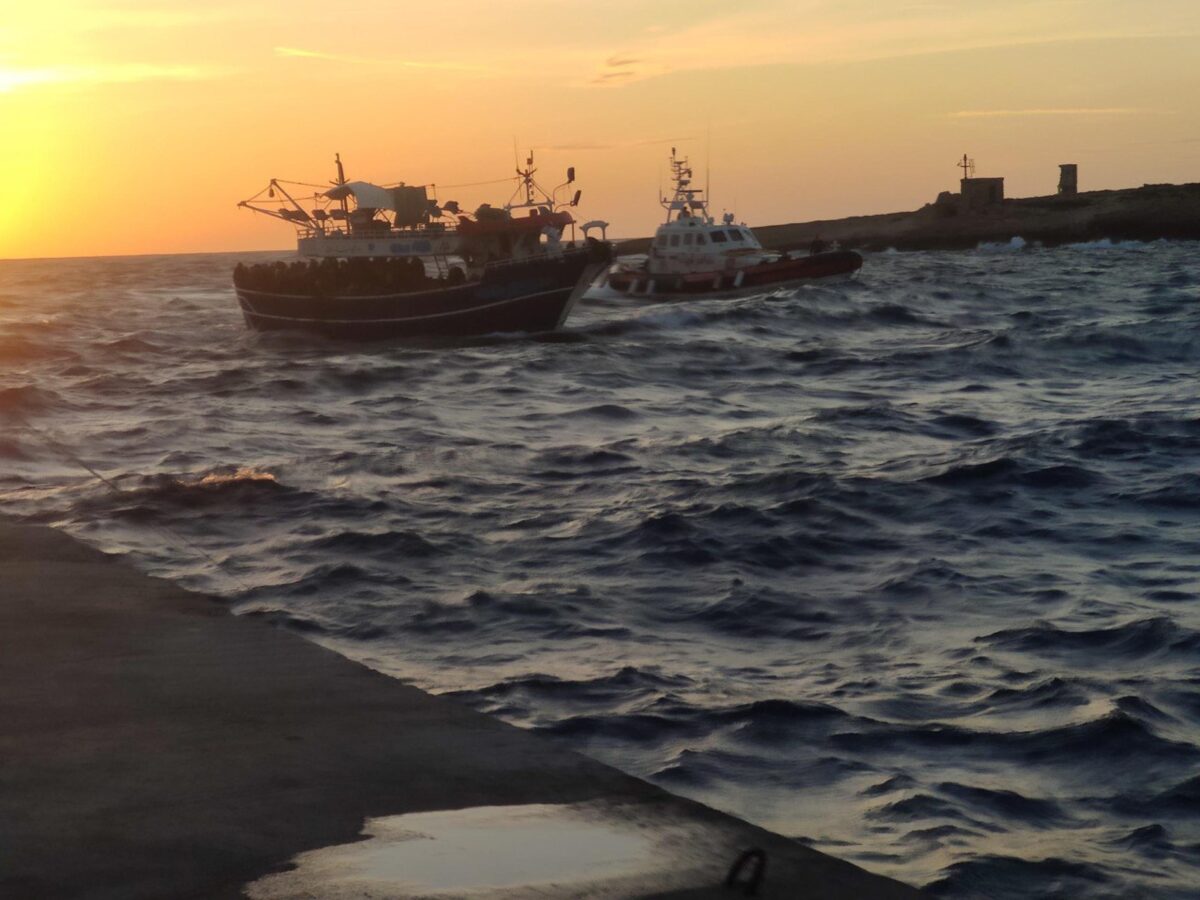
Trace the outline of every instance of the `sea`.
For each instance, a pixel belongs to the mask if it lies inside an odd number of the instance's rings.
[[[183,255],[0,262],[0,511],[23,521],[54,525],[155,575],[213,595],[237,614],[268,620],[399,679],[444,694],[665,787],[948,898],[1194,898],[1200,895],[1200,258],[1196,243],[1095,243],[1044,249],[1020,241],[965,252],[870,253],[857,279],[737,297],[642,305],[594,288],[560,332],[427,343],[342,344],[303,335],[248,332],[230,287],[231,268],[287,254]]]

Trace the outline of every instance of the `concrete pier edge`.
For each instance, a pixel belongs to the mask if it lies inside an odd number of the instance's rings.
[[[524,804],[609,803],[646,822],[676,821],[709,835],[709,858],[688,862],[703,883],[675,884],[670,871],[638,896],[689,898],[738,896],[719,886],[736,850],[756,846],[765,849],[771,862],[760,898],[917,898],[920,892],[688,800],[451,701],[424,693],[263,621],[230,615],[224,604],[148,575],[55,529],[0,519],[0,894],[7,898],[235,898],[255,879],[288,869],[294,855],[359,839],[365,819],[415,812]]]

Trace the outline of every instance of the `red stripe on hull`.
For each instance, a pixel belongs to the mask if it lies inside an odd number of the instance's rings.
[[[616,272],[609,274],[608,285],[617,290],[644,296],[673,295],[698,295],[733,291],[803,280],[824,278],[850,274],[860,269],[863,263],[861,255],[852,251],[837,251],[772,262],[745,268],[733,273],[721,272],[652,276],[646,273]],[[652,281],[654,290],[647,293]]]

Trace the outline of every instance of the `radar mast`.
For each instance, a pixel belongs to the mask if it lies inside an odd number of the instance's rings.
[[[667,210],[667,221],[697,218],[704,224],[714,224],[708,210],[708,201],[704,190],[691,187],[693,172],[687,158],[678,158],[676,148],[672,147],[670,161],[672,179],[674,183],[673,196],[669,199],[660,193],[659,203]]]

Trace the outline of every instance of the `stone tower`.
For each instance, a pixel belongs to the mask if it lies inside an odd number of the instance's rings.
[[[1058,187],[1058,194],[1070,196],[1078,193],[1078,168],[1077,164],[1060,164],[1060,179]]]

